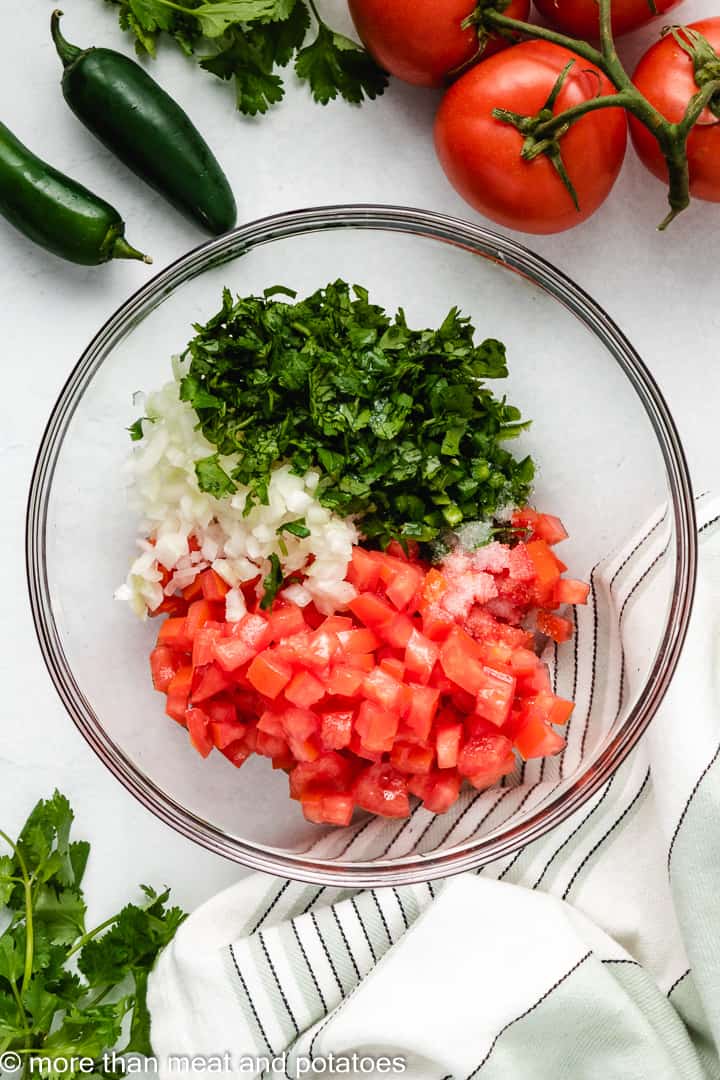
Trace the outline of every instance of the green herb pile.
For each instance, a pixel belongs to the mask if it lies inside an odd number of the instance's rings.
[[[195,465],[200,488],[220,498],[233,492],[238,484],[250,487],[247,508],[266,501],[270,468],[286,460],[299,475],[316,466],[322,474],[317,494],[322,503],[341,515],[359,515],[363,535],[383,545],[394,537],[428,541],[465,521],[490,520],[499,508],[526,502],[535,470],[529,456],[517,461],[503,446],[526,427],[517,408],[493,396],[482,380],[507,377],[505,346],[493,339],[474,345],[474,327],[454,307],[438,330],[410,330],[401,309],[394,319],[369,301],[366,289],[339,281],[294,304],[295,293],[280,286],[266,291],[265,296],[234,299],[229,291],[224,292],[222,310],[204,326],[195,326],[197,336],[188,344],[189,369],[181,384],[181,397],[195,407],[204,434],[218,452]],[[239,462],[227,473],[220,458],[239,454]]]
[[[332,30],[320,16],[312,0],[140,0],[107,0],[119,6],[119,20],[122,28],[134,35],[138,53],[155,55],[159,37],[167,35],[188,55],[197,55],[200,67],[224,80],[234,80],[238,108],[243,114],[252,115],[265,112],[284,97],[283,79],[278,71],[293,62],[296,75],[308,83],[315,100],[323,105],[340,96],[351,103],[360,103],[366,97],[373,99],[384,92],[388,79],[367,53],[347,37]],[[315,28],[309,44],[304,44],[312,23]]]
[[[171,939],[185,916],[181,909],[167,907],[168,893],[159,894],[144,886],[145,900],[141,907],[131,904],[93,930],[85,929],[86,907],[81,886],[90,848],[86,842],[70,840],[73,814],[67,799],[56,791],[52,798],[36,805],[15,844],[4,832],[0,832],[11,853],[0,857],[0,923],[8,926],[0,936],[0,1055],[14,1052],[24,1064],[24,1076],[30,1073],[29,1057],[50,1058],[50,1063],[36,1061],[33,1074],[54,1078],[62,1069],[53,1069],[53,1059],[98,1059],[95,1075],[104,1075],[102,1055],[113,1050],[126,1030],[126,1043],[118,1053],[151,1054],[149,1013],[146,1002],[147,977],[159,952]],[[63,1064],[63,1077],[79,1075],[77,1069],[66,1070]]]

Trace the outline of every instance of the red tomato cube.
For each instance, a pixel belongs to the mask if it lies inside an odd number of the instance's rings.
[[[335,752],[326,752],[317,757],[313,762],[300,763],[294,767],[290,775],[290,794],[292,799],[299,799],[316,792],[323,794],[336,793],[349,793],[352,787],[354,772],[352,764],[343,756]]]
[[[260,693],[274,701],[291,680],[292,676],[292,667],[269,650],[265,650],[257,655],[248,668],[247,677],[252,686]]]
[[[512,676],[483,666],[483,683],[477,691],[476,706],[475,710],[478,715],[500,727],[505,723],[509,716],[516,690],[516,679]]]
[[[189,650],[190,645],[187,638],[186,629],[186,618],[174,617],[165,620],[162,624],[159,631],[157,641],[158,646],[163,645],[179,651]]]
[[[405,654],[405,665],[408,672],[413,674],[419,683],[427,683],[439,658],[439,646],[414,628],[412,633],[406,645]]]
[[[339,664],[331,669],[326,682],[327,694],[348,697],[353,697],[359,692],[364,677],[362,672],[348,665]]]
[[[458,758],[457,769],[460,775],[470,778],[502,769],[498,774],[497,779],[514,768],[514,757],[512,753],[512,744],[508,738],[499,734],[475,734],[470,737],[461,748]]]
[[[302,611],[297,605],[288,602],[274,605],[268,620],[272,640],[277,641],[307,630],[307,626]]]
[[[440,697],[440,691],[434,688],[410,684],[409,688],[411,695],[409,711],[405,719],[406,724],[423,742],[429,738],[432,725],[438,706]]]
[[[399,711],[403,697],[403,684],[380,667],[376,667],[367,674],[363,682],[362,689],[363,696],[379,705],[386,710]]]
[[[401,613],[394,618],[391,622],[381,627],[378,632],[382,635],[383,640],[396,649],[404,649],[407,645],[412,635],[415,631],[415,627],[412,621],[407,614]]]
[[[542,610],[537,613],[537,628],[539,632],[545,635],[555,642],[562,643],[571,639],[574,633],[574,625],[570,620],[547,611]]]
[[[392,576],[386,588],[386,595],[388,599],[398,610],[405,610],[416,597],[423,583],[424,575],[420,569],[409,563],[394,565]]]
[[[526,714],[523,724],[515,736],[514,745],[525,761],[533,758],[554,755],[562,751],[565,746],[565,739],[556,732],[537,710],[530,709]]]
[[[454,683],[471,694],[475,695],[487,684],[484,668],[479,658],[480,654],[477,644],[461,627],[454,626],[440,650],[440,662],[445,675]]]
[[[396,612],[394,608],[380,597],[370,593],[362,593],[351,600],[348,606],[355,616],[369,629],[378,630],[395,620]]]
[[[255,650],[240,637],[214,639],[211,648],[212,657],[224,671],[229,672],[235,671],[255,656]]]
[[[383,752],[390,751],[399,726],[399,717],[397,713],[390,712],[374,701],[366,700],[361,704],[355,723],[355,728],[361,739],[364,747],[373,752]]]
[[[371,592],[375,590],[378,584],[380,576],[380,566],[373,557],[373,553],[359,547],[353,547],[351,562],[348,568],[346,578],[360,593]]]
[[[168,646],[158,646],[150,653],[150,661],[152,680],[155,689],[161,692],[167,693],[168,688],[174,677],[180,664],[177,652]]]
[[[445,769],[456,768],[463,732],[463,724],[451,721],[438,722],[435,738],[438,769]]]
[[[587,602],[590,590],[590,585],[582,581],[571,579],[561,578],[557,583],[555,587],[554,600],[556,604],[585,605]]]
[[[211,567],[200,574],[199,578],[202,594],[205,599],[210,602],[222,602],[229,591],[231,587]]]
[[[302,708],[309,708],[321,700],[325,695],[325,686],[313,675],[307,671],[301,671],[294,676],[285,690],[285,697],[293,704]]]
[[[380,645],[380,640],[370,629],[352,629],[338,632],[338,637],[342,648],[345,653],[349,655],[358,654],[366,654],[374,652]]]
[[[354,715],[354,709],[325,711],[320,714],[320,742],[323,750],[340,750],[349,746],[352,738]]]
[[[346,826],[350,824],[353,815],[354,807],[352,795],[334,794],[311,794],[301,799],[301,806],[306,819],[316,824],[329,824],[339,826]]]
[[[403,776],[389,763],[381,762],[371,766],[363,771],[355,782],[352,793],[356,804],[363,809],[372,813],[393,818],[408,817],[410,810],[407,783]]]
[[[397,739],[394,743],[390,756],[390,762],[398,771],[408,774],[426,774],[431,770],[435,755],[432,747],[414,741]]]
[[[200,755],[205,759],[215,746],[208,730],[209,722],[207,714],[203,710],[196,708],[189,708],[184,716],[191,743]]]

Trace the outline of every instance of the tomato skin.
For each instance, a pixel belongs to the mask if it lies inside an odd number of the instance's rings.
[[[677,122],[682,118],[689,100],[697,91],[691,59],[669,34],[649,49],[641,59],[633,75],[633,82],[655,107],[671,122]],[[691,196],[713,202],[720,202],[720,133],[716,118],[707,109],[699,123],[691,130],[687,144]],[[641,123],[631,117],[630,128],[633,144],[641,160],[648,170],[661,180],[668,182],[667,164],[654,137]],[[689,27],[702,33],[716,50],[720,49],[720,16],[691,23]]]
[[[473,60],[478,50],[478,38],[475,28],[462,29],[462,23],[475,9],[474,0],[349,0],[349,8],[358,33],[370,53],[384,70],[405,82],[423,87],[442,87],[456,70]],[[529,12],[529,0],[511,0],[504,13],[517,19],[525,20]],[[482,54],[487,57],[509,45],[501,36],[491,35]]]
[[[442,102],[435,124],[436,151],[446,174],[461,196],[474,208],[497,223],[526,233],[545,234],[566,230],[588,219],[606,199],[623,164],[627,139],[627,121],[623,109],[608,108],[589,113],[572,125],[560,142],[564,163],[578,196],[579,212],[548,156],[543,153],[530,162],[520,157],[524,137],[512,125],[493,118],[492,110],[499,107],[524,115],[534,115],[543,107],[561,71],[570,59],[576,59],[554,105],[555,114],[599,95],[615,93],[608,79],[584,60],[560,46],[541,41],[526,41],[474,67],[453,84]]]
[[[596,0],[533,0],[535,8],[554,26],[572,36],[596,41],[599,36],[598,6]],[[615,36],[627,33],[652,21],[656,17],[647,0],[613,0],[612,11],[612,26]],[[656,14],[662,14],[677,6],[681,0],[655,0]]]

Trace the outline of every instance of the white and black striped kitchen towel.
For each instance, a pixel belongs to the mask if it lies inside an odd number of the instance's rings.
[[[564,825],[509,858],[444,883],[346,893],[252,874],[195,912],[160,959],[150,985],[152,1036],[162,1077],[171,1076],[195,1055],[198,1069],[244,1076],[407,1076],[419,1080],[516,1077],[643,1080],[720,1078],[720,693],[720,501],[704,500],[699,507],[701,541],[698,591],[688,641],[675,679],[659,714],[635,751],[605,786]],[[622,557],[595,571],[590,608],[579,615],[575,655],[554,673],[560,689],[581,694],[564,756],[545,767],[534,763],[500,790],[468,797],[450,820],[417,812],[408,824],[364,828],[352,839],[359,852],[437,845],[436,829],[445,829],[455,843],[494,813],[499,820],[541,800],[603,734],[631,685],[649,606],[635,602],[652,584],[667,538],[660,515]],[[602,618],[615,618],[621,635],[598,633]],[[624,648],[601,645],[614,636]]]

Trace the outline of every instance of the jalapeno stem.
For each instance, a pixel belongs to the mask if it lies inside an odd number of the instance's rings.
[[[62,34],[60,28],[60,19],[64,13],[60,10],[56,8],[51,15],[51,33],[55,46],[64,68],[68,67],[82,55],[83,50],[76,46],[69,43]]]

